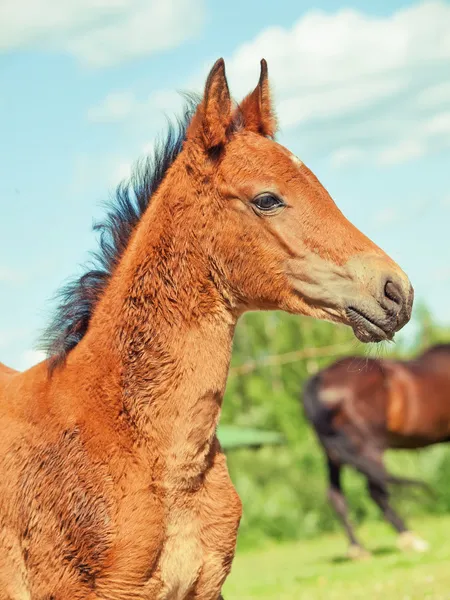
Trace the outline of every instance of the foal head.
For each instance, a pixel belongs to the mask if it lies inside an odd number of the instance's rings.
[[[197,194],[203,230],[203,244],[211,263],[211,273],[218,287],[233,304],[238,312],[255,309],[278,309],[347,324],[361,341],[377,341],[389,339],[410,319],[413,296],[413,290],[407,277],[397,264],[347,220],[339,210],[328,193],[311,171],[287,149],[274,141],[276,122],[271,104],[266,62],[261,60],[261,73],[258,85],[237,108],[233,106],[228,89],[223,60],[218,60],[207,79],[204,96],[189,126],[183,152],[197,182],[202,180],[202,191]]]

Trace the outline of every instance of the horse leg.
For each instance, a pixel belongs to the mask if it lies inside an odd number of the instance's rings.
[[[428,550],[428,543],[412,532],[409,531],[404,521],[393,508],[389,501],[389,493],[386,487],[369,481],[368,488],[370,495],[377,505],[378,505],[387,521],[392,525],[399,534],[398,543],[398,547],[402,550],[414,550],[418,552],[423,552]]]
[[[371,497],[381,510],[386,519],[396,530],[399,534],[406,532],[407,528],[404,521],[392,507],[389,502],[389,494],[387,488],[376,483],[369,481],[368,484],[368,490]]]
[[[328,498],[338,517],[345,529],[350,543],[348,553],[348,557],[353,559],[369,557],[369,553],[365,550],[356,537],[351,523],[348,516],[348,510],[346,501],[341,484],[341,466],[333,461],[328,456],[328,465],[329,481],[330,485],[328,491]]]

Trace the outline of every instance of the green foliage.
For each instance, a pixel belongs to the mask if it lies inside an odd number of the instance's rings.
[[[304,418],[301,397],[303,385],[311,375],[344,355],[371,356],[387,355],[412,356],[430,344],[450,340],[450,331],[438,327],[423,306],[416,310],[413,339],[395,345],[367,347],[356,342],[350,329],[310,319],[279,313],[250,313],[243,318],[236,333],[233,357],[224,404],[221,425],[279,432],[287,444],[280,446],[264,446],[258,450],[242,448],[243,443],[236,443],[237,449],[227,453],[231,476],[244,503],[244,514],[241,526],[239,543],[241,547],[258,544],[268,539],[286,540],[309,537],[339,527],[327,503],[324,459],[310,426]],[[404,517],[423,511],[450,512],[450,487],[447,482],[450,474],[450,447],[438,446],[420,452],[402,452],[388,455],[388,466],[392,471],[425,479],[432,484],[438,499],[432,501],[424,495],[398,497]],[[367,497],[365,483],[359,475],[349,471],[345,476],[344,482],[353,520],[357,523],[378,517],[378,510]]]
[[[277,432],[249,428],[245,428],[229,425],[219,426],[217,434],[222,447],[225,451],[234,450],[238,448],[258,448],[264,445],[278,445],[284,442],[283,437]]]

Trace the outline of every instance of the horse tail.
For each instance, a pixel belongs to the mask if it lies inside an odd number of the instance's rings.
[[[397,486],[410,486],[423,489],[432,494],[430,487],[424,481],[393,475],[387,472],[383,465],[361,454],[350,438],[341,430],[334,425],[333,418],[340,408],[339,402],[329,406],[320,400],[320,373],[308,380],[304,388],[303,403],[306,417],[312,424],[318,438],[330,459],[342,465],[350,465],[366,477],[368,481],[384,489],[390,484]]]

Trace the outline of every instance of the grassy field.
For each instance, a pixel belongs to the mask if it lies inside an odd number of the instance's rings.
[[[346,545],[342,534],[335,534],[293,544],[274,545],[262,550],[237,553],[232,572],[224,588],[224,600],[251,600],[255,599],[278,600],[331,600],[335,599],[356,600],[450,600],[450,517],[419,519],[412,523],[414,530],[430,543],[430,550],[424,554],[399,552],[396,548],[396,537],[387,525],[375,523],[361,528],[359,532],[367,547],[374,554],[370,559],[354,562],[345,560]]]

